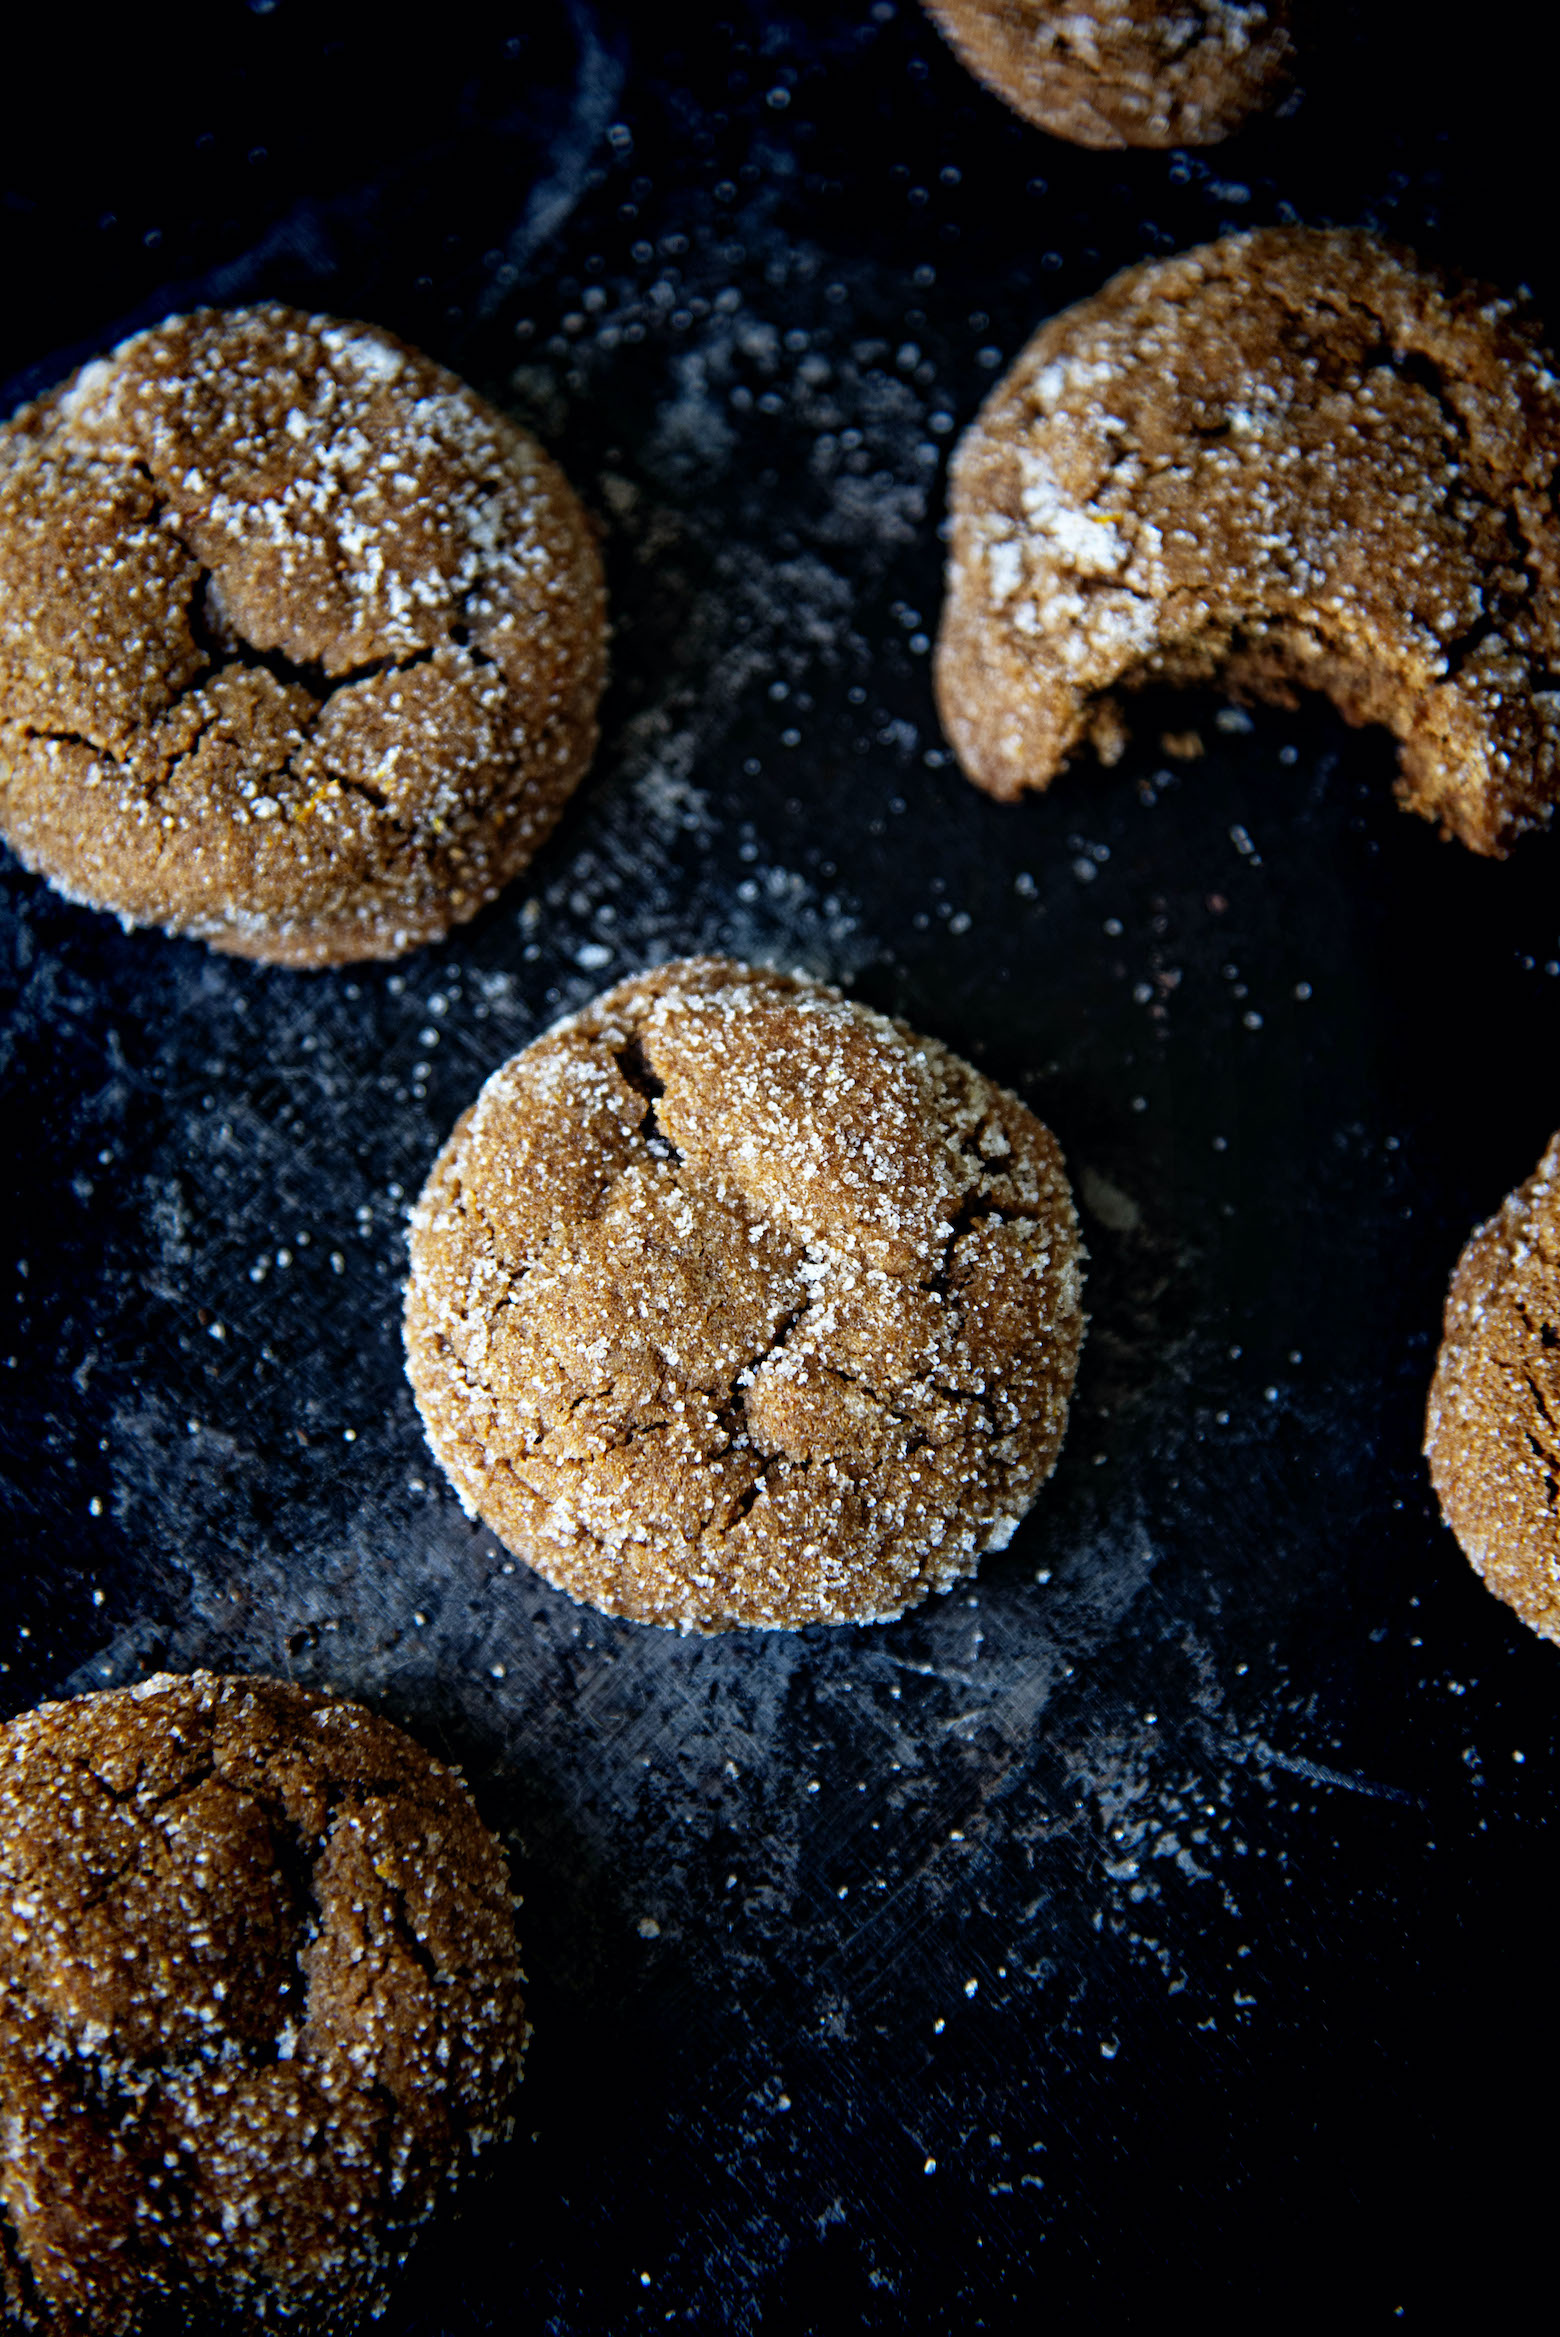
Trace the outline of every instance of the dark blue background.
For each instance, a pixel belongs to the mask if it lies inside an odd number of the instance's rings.
[[[1556,844],[1483,865],[1392,808],[1390,745],[1317,707],[1225,728],[1216,699],[1145,704],[1127,759],[1005,811],[970,790],[943,752],[928,687],[946,450],[1040,318],[1145,254],[1267,219],[1362,222],[1559,308],[1543,85],[1511,36],[1434,41],[1417,9],[1345,9],[1311,25],[1300,110],[1204,155],[1088,155],[1031,132],[967,79],[914,5],[649,10],[463,8],[407,26],[378,8],[279,3],[33,25],[15,68],[0,184],[7,405],[174,306],[275,296],[392,325],[534,421],[604,523],[617,638],[601,760],[531,877],[446,945],[403,964],[305,978],[239,966],[70,907],[4,862],[0,1299],[7,1705],[196,1663],[284,1672],[367,1698],[463,1761],[522,1881],[535,2033],[516,2141],[412,2265],[387,2330],[1003,2328],[1039,2318],[1329,2309],[1365,2326],[1502,2303],[1545,2228],[1554,2047],[1548,1999],[1557,1658],[1483,1592],[1436,1518],[1417,1448],[1446,1279],[1464,1236],[1533,1165],[1559,1114]],[[1062,1468],[1017,1541],[967,1588],[887,1629],[689,1644],[580,1613],[467,1525],[427,1457],[398,1361],[403,1209],[486,1070],[608,979],[696,946],[804,963],[951,1040],[1022,1092],[1060,1133],[1085,1204],[1092,1329]],[[1159,734],[1193,728],[1201,760],[1167,757]]]

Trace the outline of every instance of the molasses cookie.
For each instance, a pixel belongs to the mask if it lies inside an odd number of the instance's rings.
[[[1560,448],[1560,390],[1530,316],[1514,302],[1444,279],[1360,232],[1269,229],[1133,268],[1042,328],[989,399],[954,458],[949,588],[936,659],[942,719],[968,775],[1003,800],[1047,785],[1086,736],[1112,761],[1125,738],[1118,695],[1148,682],[1220,684],[1235,696],[1293,705],[1301,687],[1324,690],[1350,721],[1385,723],[1401,745],[1400,801],[1480,853],[1499,855],[1553,810],[1560,711],[1560,528],[1553,501]]]
[[[469,1508],[558,1587],[601,1610],[688,1631],[886,1620],[973,1569],[982,1551],[1004,1547],[1057,1460],[1081,1338],[1081,1241],[1056,1140],[1020,1102],[943,1048],[811,981],[698,958],[625,982],[497,1070],[444,1147],[414,1214],[406,1325],[409,1372],[432,1446]]]
[[[1218,142],[1281,99],[1290,84],[1289,0],[924,0],[929,12],[967,68],[1014,110],[1053,135],[1094,148],[1203,146]]]
[[[1560,1642],[1560,1279],[1560,1136],[1554,1137],[1534,1173],[1468,1241],[1454,1273],[1446,1303],[1443,1338],[1428,1402],[1425,1451],[1445,1519],[1480,1576],[1534,1631]]]
[[[591,528],[567,481],[534,440],[453,376],[381,329],[269,307],[178,317],[135,337],[0,429],[0,835],[68,897],[244,955],[303,967],[399,953],[470,917],[529,861],[592,758],[604,664],[603,581]]]
[[[451,2178],[503,2126],[525,2045],[513,1908],[504,1858],[459,1780],[398,1729],[362,1710],[277,1681],[195,1674],[41,1706],[0,1728],[0,2280],[9,2313],[23,2325],[102,2334],[269,2324],[344,2330],[381,2305],[387,2282]]]

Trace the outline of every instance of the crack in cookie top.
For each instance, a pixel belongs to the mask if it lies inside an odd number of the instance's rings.
[[[0,430],[0,828],[25,861],[74,898],[255,956],[303,965],[397,953],[471,915],[532,855],[590,760],[604,666],[603,587],[591,527],[562,474],[530,436],[444,370],[380,329],[271,307],[177,317],[127,342]]]
[[[1115,694],[1147,682],[1222,683],[1235,694],[1293,704],[1301,686],[1325,690],[1350,720],[1385,723],[1400,741],[1400,799],[1477,851],[1496,854],[1551,813],[1560,775],[1560,528],[1553,499],[1560,452],[1560,389],[1530,316],[1516,303],[1446,279],[1359,232],[1269,229],[1133,268],[1041,329],[988,400],[955,454],[948,594],[937,651],[937,693],[947,731],[969,776],[999,798],[1046,786],[1086,736],[1113,760],[1126,735]]]
[[[1427,1407],[1425,1451],[1445,1519],[1483,1581],[1536,1632],[1560,1643],[1560,1242],[1560,1140],[1553,1137],[1534,1173],[1468,1241],[1454,1273],[1446,1302],[1443,1337]]]
[[[526,2037],[507,1864],[460,1780],[400,1730],[360,1708],[279,1681],[194,1674],[41,1706],[0,1726],[0,2289],[23,2324],[106,2332],[289,2324],[324,2330],[360,2327],[450,2178],[505,2126]]]
[[[1003,1547],[1056,1462],[1081,1339],[1081,1243],[1056,1140],[1022,1104],[945,1049],[815,983],[717,960],[689,960],[620,986],[495,1072],[441,1154],[414,1215],[406,1323],[408,1368],[433,1448],[466,1502],[518,1553],[573,1596],[615,1614],[695,1630],[885,1619],[972,1569],[983,1550]]]
[[[925,0],[925,6],[967,68],[1013,109],[1052,135],[1095,148],[1200,146],[1217,143],[1286,95],[1292,59],[1288,0],[1097,0]]]

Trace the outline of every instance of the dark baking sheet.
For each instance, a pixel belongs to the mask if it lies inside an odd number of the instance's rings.
[[[377,10],[257,4],[107,28],[67,62],[41,48],[3,171],[8,404],[170,306],[275,295],[392,324],[534,420],[605,523],[617,638],[601,760],[533,875],[449,943],[395,967],[302,978],[243,967],[67,906],[5,861],[3,886],[5,1706],[193,1664],[275,1671],[364,1697],[463,1761],[523,1886],[535,2035],[516,2142],[413,2268],[385,2326],[398,2331],[1007,2327],[1050,2305],[1115,2315],[1337,2299],[1367,2324],[1428,2316],[1470,2282],[1488,2309],[1544,2207],[1545,2154],[1513,2151],[1554,2074],[1545,1953],[1558,1661],[1480,1588],[1435,1518],[1417,1447],[1445,1280],[1466,1230],[1530,1169],[1559,1113],[1560,922],[1553,841],[1486,866],[1392,809],[1390,746],[1315,707],[1245,723],[1211,698],[1145,706],[1127,759],[1003,811],[966,786],[942,749],[929,689],[945,453],[1037,321],[1139,255],[1274,217],[1365,222],[1560,305],[1543,189],[1542,89],[1508,41],[1432,51],[1413,11],[1347,11],[1316,27],[1303,107],[1206,156],[1085,155],[1027,130],[967,80],[909,1],[783,8],[471,10],[407,48]],[[969,1586],[887,1629],[687,1643],[575,1610],[466,1522],[424,1449],[398,1357],[404,1214],[444,1133],[489,1068],[611,977],[696,947],[803,964],[945,1036],[1026,1096],[1062,1136],[1087,1216],[1092,1329],[1061,1469],[1019,1538]],[[1198,731],[1201,760],[1170,759],[1164,729]]]

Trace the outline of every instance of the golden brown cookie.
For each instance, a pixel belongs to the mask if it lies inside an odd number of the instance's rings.
[[[0,1726],[0,2290],[21,2325],[112,2337],[149,2328],[355,2327],[374,2308],[447,2182],[503,2126],[525,2046],[513,1908],[505,1860],[459,1780],[398,1729],[359,1708],[271,1680],[193,1674],[42,1706]]]
[[[604,664],[604,585],[590,525],[564,477],[531,437],[454,377],[384,331],[273,307],[178,317],[133,338],[0,429],[0,835],[68,897],[247,956],[304,967],[399,953],[470,917],[532,857],[592,758]]]
[[[1236,696],[1292,705],[1301,686],[1324,690],[1351,722],[1383,722],[1400,741],[1400,800],[1478,852],[1498,855],[1553,812],[1560,727],[1560,528],[1553,504],[1560,447],[1560,390],[1528,313],[1482,289],[1452,283],[1359,232],[1269,229],[1133,268],[1042,328],[995,390],[955,454],[948,592],[936,658],[942,720],[969,776],[1003,800],[1047,785],[1086,736],[1112,761],[1125,737],[1118,696],[1147,682],[1219,683]]]
[[[967,68],[1014,110],[1053,135],[1094,148],[1203,146],[1219,142],[1287,94],[1292,61],[1289,0],[924,0],[929,12]]]
[[[815,983],[710,958],[670,965],[612,990],[496,1071],[443,1150],[414,1213],[406,1324],[409,1372],[432,1446],[468,1506],[559,1588],[607,1612],[693,1631],[888,1619],[974,1568],[982,1551],[1005,1546],[1057,1459],[1081,1340],[1081,1241],[1056,1140],[1020,1102],[943,1048]]]
[[[1445,1519],[1484,1582],[1539,1634],[1560,1642],[1560,1245],[1560,1138],[1555,1136],[1534,1173],[1468,1241],[1453,1276],[1445,1309],[1443,1338],[1429,1397],[1424,1448]]]

